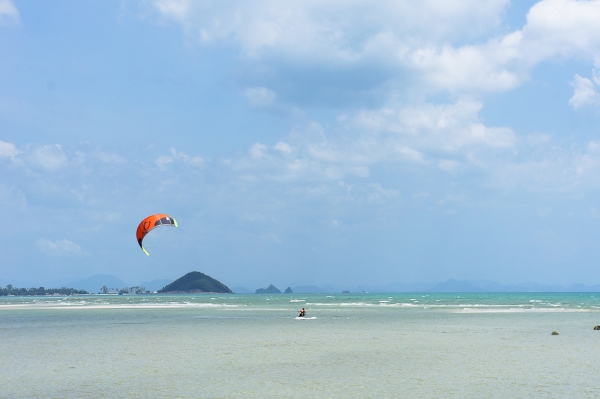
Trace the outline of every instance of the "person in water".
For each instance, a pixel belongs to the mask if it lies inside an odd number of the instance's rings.
[[[300,312],[299,317],[304,317],[305,315],[305,310],[303,307],[302,310]]]

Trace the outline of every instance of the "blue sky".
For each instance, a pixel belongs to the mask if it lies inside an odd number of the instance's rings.
[[[600,1],[549,0],[512,2],[507,0],[420,1],[187,1],[183,0],[43,2],[0,0],[0,205],[5,219],[0,234],[0,284],[21,281],[38,285],[108,273],[133,284],[158,278],[174,279],[191,270],[200,270],[231,286],[344,285],[433,282],[449,279],[493,280],[505,283],[600,284]],[[157,228],[145,240],[151,257],[144,256],[133,236],[139,220],[152,213],[167,213],[179,220],[179,229]]]

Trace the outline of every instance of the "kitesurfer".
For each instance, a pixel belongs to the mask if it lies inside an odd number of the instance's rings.
[[[299,311],[299,317],[305,317],[305,313],[306,313],[304,308],[303,307],[301,311]]]

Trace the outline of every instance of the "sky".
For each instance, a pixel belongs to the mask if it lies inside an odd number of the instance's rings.
[[[512,1],[508,0],[302,1],[275,0],[215,1],[206,0],[76,1],[37,2],[0,0],[0,205],[4,222],[0,234],[0,285],[18,282],[45,285],[104,273],[133,284],[158,278],[174,279],[196,269],[231,286],[344,285],[433,282],[450,279],[491,280],[509,284],[600,284],[600,23],[600,1],[576,0]],[[164,212],[177,219],[179,228],[157,228],[145,238],[148,258],[135,241],[136,226],[146,215]]]

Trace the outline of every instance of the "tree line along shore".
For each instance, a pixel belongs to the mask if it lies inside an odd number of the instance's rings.
[[[231,289],[217,280],[200,272],[195,271],[186,274],[163,288],[156,293],[232,293]],[[41,296],[64,295],[90,295],[88,291],[65,287],[48,289],[43,287],[26,289],[14,287],[11,283],[4,287],[0,287],[0,296]],[[105,285],[99,289],[98,294],[110,295],[147,294],[154,293],[141,286],[137,286],[121,288],[110,288]]]
[[[85,290],[79,290],[72,288],[63,287],[59,288],[53,288],[47,289],[43,287],[36,288],[34,287],[28,289],[26,288],[19,288],[15,287],[11,284],[9,284],[5,287],[0,287],[0,296],[39,296],[62,295],[80,295],[89,294],[89,292]]]

